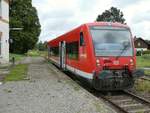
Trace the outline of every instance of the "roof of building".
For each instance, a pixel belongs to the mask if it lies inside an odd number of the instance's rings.
[[[150,46],[150,40],[145,40],[140,37],[138,38],[134,38],[134,41],[142,40],[143,41],[148,45]]]

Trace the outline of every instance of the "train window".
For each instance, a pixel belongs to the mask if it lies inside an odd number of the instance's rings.
[[[108,27],[103,27],[98,26],[94,27],[91,27],[91,33],[93,41],[95,52],[97,57],[98,56],[132,56],[133,54],[133,50],[132,46],[131,35],[130,31],[126,28]]]
[[[80,46],[84,46],[85,45],[83,32],[81,32],[80,35]]]
[[[78,52],[79,54],[78,45],[78,41],[70,43],[67,43],[67,54],[69,59],[76,59],[77,61],[78,57]]]
[[[51,47],[50,50],[50,55],[55,56],[59,56],[59,47]]]

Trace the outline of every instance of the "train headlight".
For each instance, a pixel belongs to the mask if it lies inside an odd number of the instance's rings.
[[[133,59],[130,59],[130,65],[134,65],[134,63]]]
[[[100,62],[98,58],[96,61],[96,65],[99,66],[100,66]]]

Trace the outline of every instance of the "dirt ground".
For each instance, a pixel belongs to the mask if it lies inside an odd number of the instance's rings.
[[[5,84],[1,85],[0,86],[0,113],[115,113],[115,111],[110,108],[98,99],[89,93],[72,80],[67,76],[65,75],[52,65],[47,63],[44,58],[40,57],[26,57],[22,63],[27,63],[29,64],[27,77],[30,79],[28,80],[13,82],[6,82]]]

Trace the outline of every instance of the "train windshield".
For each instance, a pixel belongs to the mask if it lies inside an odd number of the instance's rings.
[[[96,56],[132,56],[133,54],[133,50],[131,40],[131,36],[130,31],[126,28],[107,27],[106,27],[95,26],[90,28],[91,33]]]

